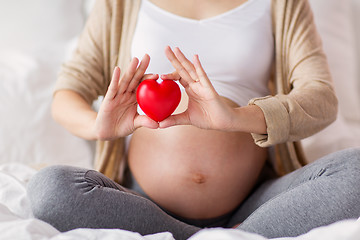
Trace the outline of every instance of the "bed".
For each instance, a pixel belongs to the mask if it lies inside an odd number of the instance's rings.
[[[41,168],[55,164],[63,164],[91,168],[94,152],[94,143],[80,139],[66,132],[52,120],[50,110],[52,90],[60,64],[68,58],[76,43],[77,37],[83,26],[92,3],[90,0],[30,0],[0,1],[0,100],[1,104],[0,133],[0,239],[32,239],[36,240],[59,239],[140,239],[169,240],[174,238],[167,232],[142,237],[137,233],[114,229],[80,229],[61,233],[45,222],[33,218],[25,191],[27,182]],[[326,154],[346,148],[360,146],[360,8],[360,0],[309,0],[314,10],[315,20],[324,43],[334,81],[334,85],[339,98],[339,111],[337,120],[323,131],[309,138],[302,140],[306,155],[312,161]],[[316,229],[296,238],[285,238],[294,239],[360,240],[360,220],[350,219]],[[190,239],[259,240],[266,238],[237,230],[227,229],[204,229]]]

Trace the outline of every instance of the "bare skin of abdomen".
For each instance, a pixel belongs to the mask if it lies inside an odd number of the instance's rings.
[[[254,186],[266,159],[267,150],[255,145],[250,133],[226,132],[200,129],[192,126],[176,126],[171,128],[154,130],[142,128],[135,131],[131,140],[128,152],[128,163],[133,175],[148,196],[159,205],[167,210],[181,217],[195,219],[204,219],[217,217],[228,213],[235,209],[246,197]],[[186,95],[182,100],[177,111],[182,111],[187,105]],[[235,105],[231,101],[227,100],[230,104]]]

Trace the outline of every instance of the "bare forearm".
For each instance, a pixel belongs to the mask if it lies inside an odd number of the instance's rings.
[[[82,97],[81,95],[73,91],[69,90],[61,90],[56,93],[53,100],[52,109],[52,115],[55,120],[73,134],[79,137],[89,140],[96,140],[96,136],[94,132],[94,126],[97,114],[91,107]]]
[[[265,119],[264,115],[262,111],[258,106],[254,105],[251,105],[242,107],[235,109],[235,114],[234,125],[233,123],[234,129],[232,130],[251,133],[262,134],[267,134],[267,128]]]

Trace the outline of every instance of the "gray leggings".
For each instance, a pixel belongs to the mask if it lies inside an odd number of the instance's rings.
[[[230,214],[218,218],[203,221],[199,220],[183,219],[171,215],[150,200],[121,186],[95,171],[66,166],[55,166],[46,168],[42,170],[32,178],[28,185],[28,194],[34,216],[49,223],[61,231],[66,231],[77,228],[115,228],[138,232],[143,235],[167,231],[171,232],[176,239],[186,239],[204,227],[219,227],[229,228],[239,223],[238,229],[259,234],[269,238],[298,236],[316,227],[327,225],[340,220],[360,217],[360,148],[340,151],[322,158],[283,177],[266,181],[254,190],[242,204]]]

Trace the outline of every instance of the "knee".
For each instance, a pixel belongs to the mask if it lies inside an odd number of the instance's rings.
[[[342,212],[349,218],[358,218],[360,215],[360,188],[358,187],[360,183],[360,148],[350,148],[337,152],[338,164],[338,171],[334,171],[334,176],[331,187],[332,191],[337,191],[338,196],[337,199],[341,199],[341,203],[344,207]]]
[[[34,216],[35,217],[50,223],[52,222],[52,218],[57,215],[64,210],[64,204],[68,203],[70,199],[71,190],[72,186],[76,181],[76,175],[82,171],[79,169],[67,166],[52,166],[43,169],[33,176],[29,182],[27,186],[27,194],[30,202],[30,206]]]
[[[350,149],[341,150],[333,153],[326,156],[314,163],[315,168],[310,171],[312,171],[315,169],[316,179],[320,176],[325,177],[330,177],[334,181],[336,181],[344,187],[350,187],[355,185],[357,186],[360,182],[360,148],[348,148]],[[311,167],[309,164],[309,170]],[[358,192],[360,195],[360,189]],[[326,180],[327,178],[323,179]]]
[[[336,159],[345,169],[359,173],[360,169],[360,148],[351,148],[343,150],[335,153],[335,157]]]
[[[350,193],[355,199],[359,199],[360,195],[360,188],[356,187],[360,185],[360,148],[350,148],[348,149],[342,150],[334,153],[330,155],[330,164],[324,168],[327,168],[325,176],[329,176],[334,181],[338,182],[339,191],[346,191]]]
[[[360,148],[350,148],[342,150],[330,154],[320,159],[315,162],[315,165],[321,166],[328,169],[332,169],[336,172],[341,171],[342,173],[344,169],[346,171],[351,170],[349,171],[356,169],[356,170],[360,170]]]
[[[54,201],[58,192],[62,192],[63,184],[60,183],[64,176],[66,171],[65,167],[61,166],[50,166],[52,167],[47,167],[41,170],[31,178],[27,186],[27,193],[33,213],[35,217],[40,217],[51,209],[51,205],[55,205]]]

